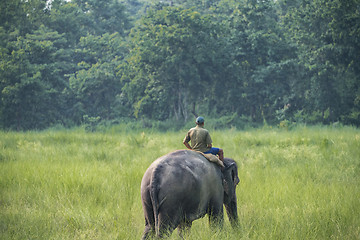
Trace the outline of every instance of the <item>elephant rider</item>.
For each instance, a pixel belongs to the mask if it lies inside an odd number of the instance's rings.
[[[214,155],[218,155],[219,158],[222,162],[224,157],[223,154],[223,150],[219,148],[212,147],[212,140],[208,131],[204,127],[204,118],[200,116],[196,118],[196,127],[190,129],[186,135],[183,141],[183,144],[189,149],[202,152],[206,154],[210,153]],[[191,142],[191,147],[189,144],[190,140]]]

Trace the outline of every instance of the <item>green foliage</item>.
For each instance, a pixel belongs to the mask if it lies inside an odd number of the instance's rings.
[[[88,28],[88,33],[96,35],[101,35],[106,33],[111,34],[116,32],[124,36],[126,32],[130,27],[130,22],[123,5],[119,1],[97,0],[90,0],[85,2],[80,0],[73,0],[78,5],[82,12],[86,13],[87,21],[86,25],[84,27]]]
[[[232,78],[237,78],[230,87],[229,98],[230,102],[237,102],[236,108],[231,111],[244,115],[249,116],[256,122],[261,122],[274,119],[274,112],[282,106],[289,103],[294,93],[290,91],[295,78],[297,77],[293,70],[296,66],[295,53],[295,48],[290,45],[284,35],[284,33],[277,23],[278,21],[278,16],[275,11],[275,6],[273,1],[264,1],[260,2],[252,1],[223,1],[217,11],[228,24],[231,32],[230,39],[233,49],[233,54],[236,61],[236,68],[242,69]],[[234,10],[229,12],[229,8]],[[228,105],[225,101],[224,105]]]
[[[359,36],[358,25],[359,20],[360,20],[357,7],[360,2],[356,0],[344,1],[331,0],[333,1],[316,0],[318,1],[299,1],[293,6],[288,9],[284,17],[285,29],[289,28],[288,34],[293,42],[299,46],[299,54],[298,58],[302,63],[309,75],[304,79],[308,85],[304,90],[308,93],[303,102],[303,109],[309,113],[315,110],[322,112],[329,111],[329,116],[322,122],[326,123],[339,120],[342,114],[346,115],[353,111],[358,89],[356,82],[359,82],[359,69],[353,65],[359,50],[359,43],[355,39]]]
[[[182,140],[187,131],[162,133],[146,131],[137,127],[132,131],[121,124],[112,126],[108,133],[94,132],[86,132],[81,128],[70,130],[48,130],[41,132],[0,132],[0,236],[5,239],[140,239],[144,228],[144,219],[140,196],[140,181],[147,167],[157,158],[176,149],[183,149]],[[239,168],[240,183],[237,189],[238,210],[240,221],[240,227],[232,230],[226,216],[223,230],[210,229],[207,217],[194,222],[188,239],[358,239],[360,235],[360,215],[358,209],[360,202],[359,178],[360,174],[360,133],[358,129],[349,127],[298,127],[289,131],[271,129],[240,131],[233,129],[211,132],[215,145],[223,148],[226,156],[235,159]],[[178,239],[176,230],[169,239]]]
[[[94,132],[96,130],[97,126],[101,119],[98,115],[98,117],[89,117],[88,115],[84,115],[83,118],[83,123],[85,127],[85,130],[89,132]]]
[[[171,7],[167,7],[160,10],[150,10],[146,16],[142,19],[140,25],[134,29],[131,35],[131,45],[132,51],[127,60],[127,66],[124,66],[123,75],[123,81],[126,82],[125,91],[134,107],[134,112],[136,117],[142,116],[161,119],[172,117],[176,119],[188,119],[188,114],[197,102],[201,102],[206,95],[210,95],[212,88],[202,92],[202,86],[216,84],[217,77],[222,73],[221,65],[217,56],[223,48],[219,42],[220,28],[207,17],[203,17],[196,11]]]
[[[66,61],[69,56],[61,49],[66,45],[66,41],[63,36],[41,25],[33,34],[27,34],[24,36],[20,36],[15,33],[11,37],[7,43],[8,51],[4,52],[1,62],[1,70],[0,74],[1,84],[1,123],[3,127],[8,128],[23,129],[44,128],[61,119],[61,114],[62,90],[67,86],[63,79],[63,75],[69,65]]]
[[[104,119],[108,119],[115,116],[113,110],[117,97],[121,92],[121,83],[118,78],[116,72],[116,68],[121,62],[125,53],[122,37],[120,39],[118,32],[113,34],[105,34],[101,37],[90,35],[81,38],[79,44],[79,49],[76,50],[77,54],[81,55],[82,62],[78,63],[78,71],[73,74],[70,74],[69,82],[70,88],[76,97],[77,105],[81,106],[81,109],[76,109],[84,114],[93,115],[99,115]]]
[[[121,87],[119,82],[116,78],[116,69],[125,52],[123,37],[130,26],[129,20],[122,5],[117,1],[107,1],[99,5],[99,1],[89,2],[86,6],[81,3],[58,0],[52,1],[45,5],[44,1],[15,1],[3,2],[1,10],[10,10],[3,16],[7,16],[6,20],[0,24],[1,36],[0,89],[1,93],[0,110],[0,127],[21,130],[45,128],[55,124],[80,123],[83,115],[100,115],[105,119],[119,115],[112,112]],[[12,27],[16,23],[20,23],[18,29]],[[100,37],[88,34],[104,34]],[[10,11],[14,8],[19,8],[16,12]]]
[[[231,115],[224,115],[218,118],[206,118],[206,128],[212,129],[215,130],[236,129],[246,129],[258,127],[258,126],[260,126],[253,122],[251,118],[243,115],[239,116],[235,113]]]
[[[264,1],[242,0],[174,0],[170,1],[148,0],[98,0],[80,1],[9,0],[0,2],[0,127],[4,129],[41,129],[58,125],[68,126],[81,125],[84,115],[101,117],[102,122],[113,122],[136,119],[164,129],[170,128],[166,122],[175,121],[178,128],[200,113],[219,120],[215,124],[221,126],[273,125],[298,122],[316,124],[330,124],[338,122],[359,126],[360,122],[359,85],[360,68],[358,63],[360,27],[359,0],[293,0]]]

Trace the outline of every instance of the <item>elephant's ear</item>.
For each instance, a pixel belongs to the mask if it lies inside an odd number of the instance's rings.
[[[230,191],[229,193],[229,186],[228,182],[224,177],[223,181],[223,185],[225,194],[229,195]]]
[[[233,163],[226,166],[223,171],[223,176],[224,176],[223,180],[224,192],[228,195],[232,194],[232,187],[233,189],[236,185],[237,184],[235,179],[234,178],[234,174],[236,167],[235,163]]]
[[[237,168],[235,166],[232,170],[232,178],[235,188],[237,185],[238,183],[239,185],[240,180],[238,176]]]
[[[240,182],[239,181],[236,164],[234,163],[230,163],[232,164],[227,165],[223,171],[224,178],[223,181],[224,190],[227,195],[231,195],[232,194],[232,190],[235,189],[236,185]]]

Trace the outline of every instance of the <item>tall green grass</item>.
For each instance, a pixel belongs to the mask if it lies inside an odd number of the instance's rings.
[[[144,222],[140,196],[140,184],[143,173],[154,159],[171,151],[184,148],[182,141],[186,131],[162,133],[123,130],[115,127],[105,132],[87,133],[80,129],[72,130],[33,132],[0,132],[0,239],[140,239],[144,228]],[[360,130],[349,127],[336,128],[324,127],[299,127],[290,131],[275,129],[257,129],[242,131],[231,129],[224,131],[211,131],[215,146],[222,147],[226,156],[234,159],[238,162],[240,183],[237,189],[237,196],[240,225],[239,229],[232,229],[226,219],[223,231],[210,229],[206,218],[194,222],[189,239],[360,239]],[[170,239],[178,239],[175,231]]]

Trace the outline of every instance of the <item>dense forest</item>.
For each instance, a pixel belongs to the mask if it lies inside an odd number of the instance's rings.
[[[0,128],[19,130],[42,129],[57,125],[70,127],[89,122],[102,122],[113,123],[138,120],[186,122],[198,114],[214,118],[222,118],[228,124],[235,125],[241,122],[275,124],[301,123],[312,124],[330,124],[337,123],[360,126],[360,0],[177,0],[169,1],[135,0],[5,0],[0,3]]]

